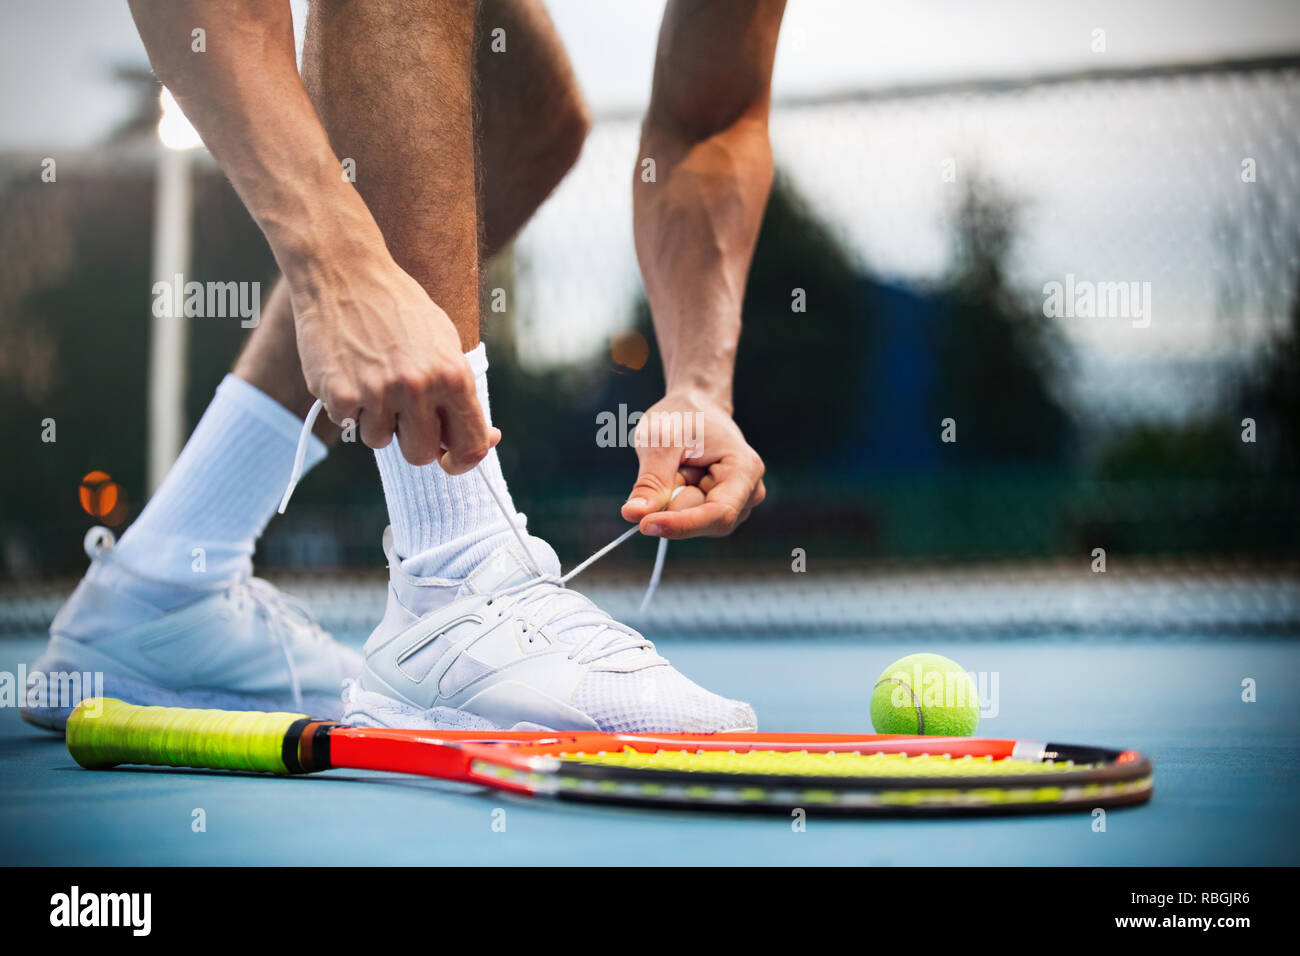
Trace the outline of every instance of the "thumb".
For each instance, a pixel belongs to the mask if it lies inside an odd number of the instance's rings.
[[[638,447],[639,473],[628,500],[620,510],[625,520],[638,521],[646,515],[665,509],[669,501],[676,482],[677,471],[681,461],[682,448],[666,447]]]

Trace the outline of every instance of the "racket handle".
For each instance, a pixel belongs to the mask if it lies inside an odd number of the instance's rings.
[[[284,752],[291,729],[309,719],[302,714],[192,709],[134,705],[110,698],[91,698],[82,701],[71,713],[66,725],[66,747],[79,765],[91,769],[111,767],[117,764],[137,764],[264,772],[288,774]]]

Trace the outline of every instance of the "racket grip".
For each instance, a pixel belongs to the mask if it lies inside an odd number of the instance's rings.
[[[134,705],[110,698],[91,698],[82,701],[71,713],[66,725],[66,747],[79,765],[91,769],[110,767],[119,764],[135,764],[267,772],[279,774],[291,773],[284,760],[285,739],[295,724],[309,718],[302,714],[194,709]]]

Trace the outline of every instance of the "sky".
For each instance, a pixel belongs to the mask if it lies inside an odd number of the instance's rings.
[[[1300,3],[1290,0],[1096,0],[1084,3],[1053,0],[789,0],[773,85],[778,98],[961,77],[1015,74],[1096,65],[1097,57],[1089,51],[1090,31],[1099,26],[1108,32],[1107,64],[1144,63],[1300,48]],[[146,59],[124,0],[0,0],[0,150],[87,146],[114,125],[128,105],[126,92],[112,84],[108,72],[117,64],[145,65]],[[663,0],[549,0],[548,7],[566,43],[587,96],[598,113],[637,110],[648,98],[652,57]]]

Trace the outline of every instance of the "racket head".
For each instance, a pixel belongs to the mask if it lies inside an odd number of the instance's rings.
[[[930,815],[1057,812],[1138,804],[1150,799],[1153,787],[1151,761],[1135,751],[993,739],[831,734],[747,734],[687,735],[523,734],[484,740],[472,735],[337,727],[330,736],[333,765],[391,769],[477,783],[510,793],[572,801],[667,808],[785,813],[801,807],[821,813],[860,815]]]

